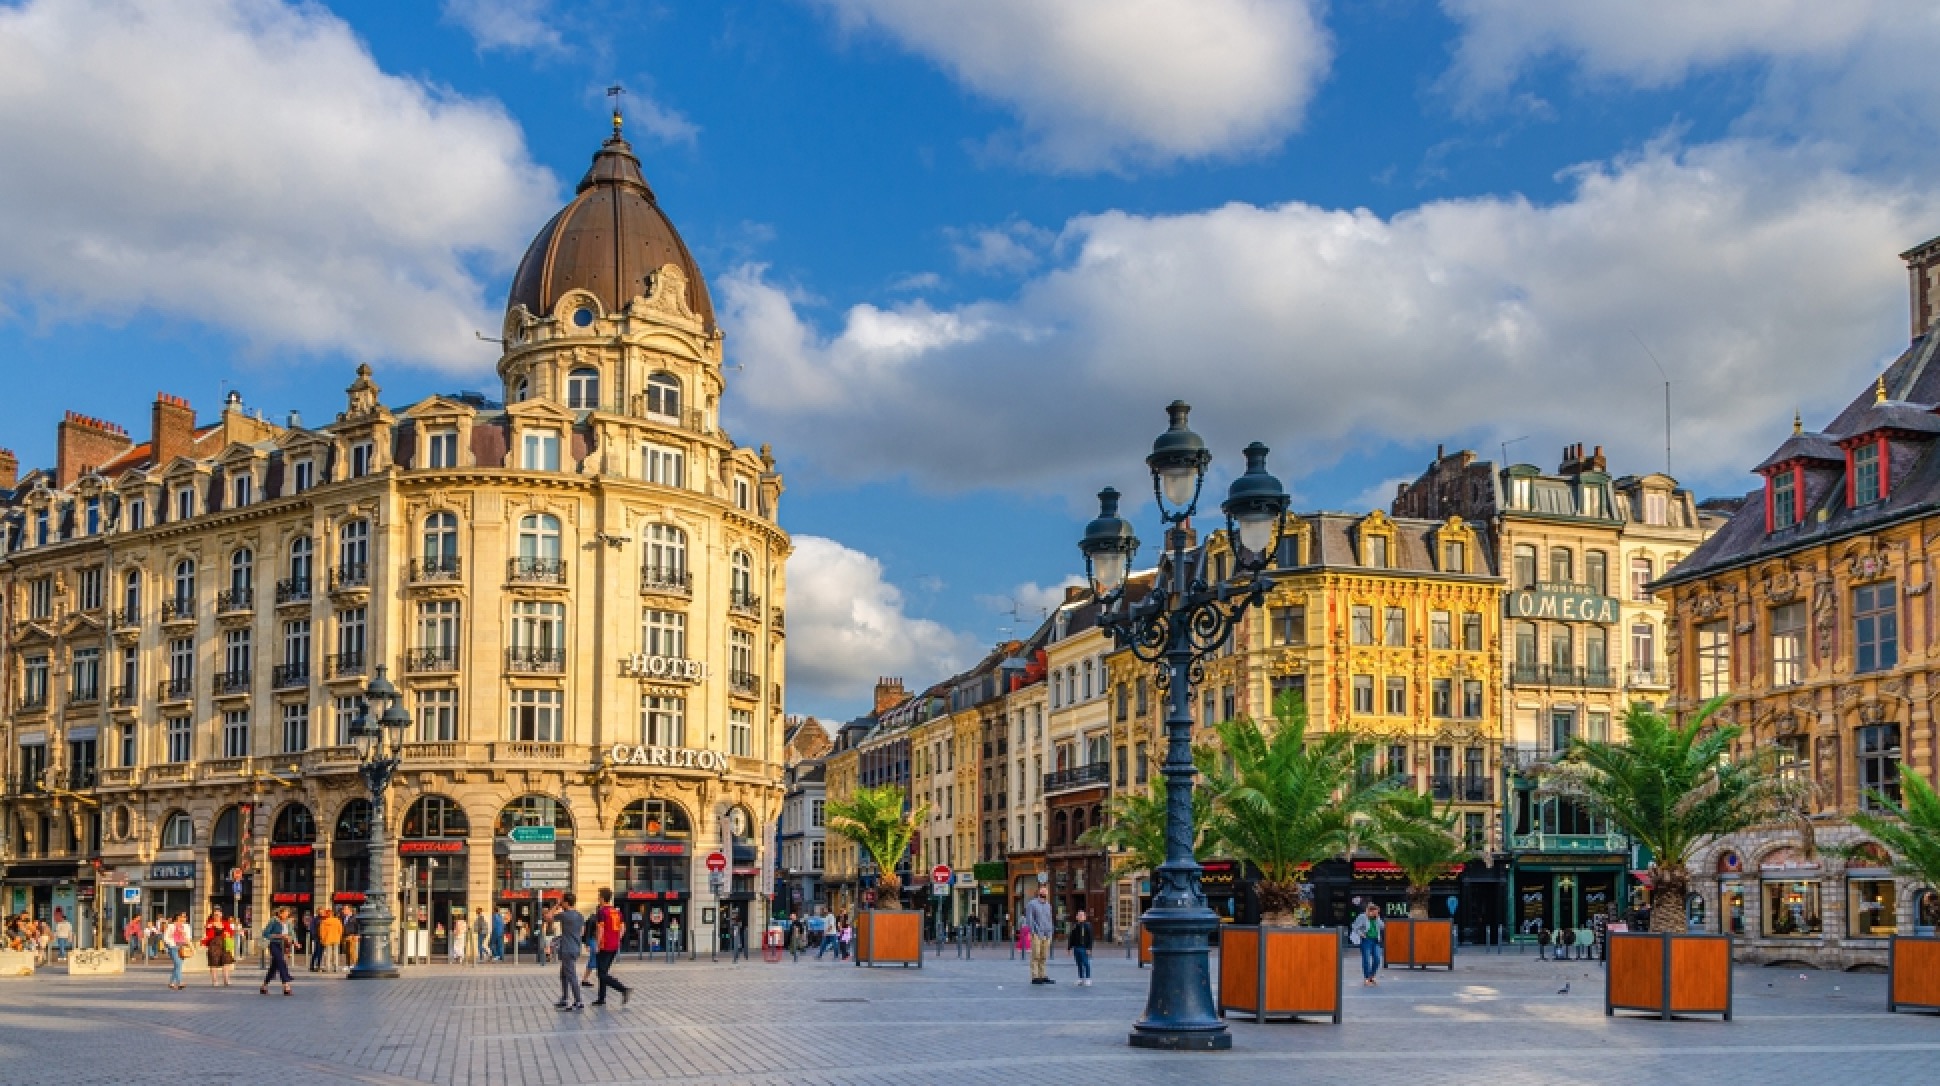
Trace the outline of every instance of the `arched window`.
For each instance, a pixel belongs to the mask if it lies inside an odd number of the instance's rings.
[[[561,557],[561,530],[559,518],[548,514],[528,514],[519,521],[518,557],[522,559],[546,559],[556,561]]]
[[[407,812],[400,831],[402,838],[463,838],[469,834],[469,822],[463,810],[455,800],[439,795],[427,795],[418,799]]]
[[[231,806],[225,809],[218,815],[213,828],[210,841],[211,848],[232,848],[238,845],[240,840],[240,816],[238,807]]]
[[[369,552],[369,521],[360,518],[347,521],[342,525],[339,542],[339,573],[347,583],[363,583],[366,575]]]
[[[600,379],[598,371],[589,367],[580,367],[569,372],[566,382],[566,392],[567,406],[573,409],[598,409],[600,405]]]
[[[752,599],[752,558],[747,552],[738,550],[733,553],[731,561],[731,602],[742,603]]]
[[[428,570],[446,570],[455,567],[458,556],[459,539],[458,534],[458,520],[455,514],[449,511],[432,513],[425,518],[422,539],[422,557]]]
[[[517,403],[526,401],[530,395],[530,385],[528,379],[522,378],[514,386],[511,397],[511,402]]]
[[[333,841],[339,843],[369,841],[373,808],[369,799],[357,798],[349,801],[341,808],[336,824]]]
[[[317,839],[317,828],[314,818],[307,806],[299,803],[292,803],[283,807],[278,813],[272,827],[271,840],[273,844],[312,844]]]
[[[194,846],[194,827],[190,817],[186,812],[174,811],[164,818],[159,848],[165,849],[190,848]]]
[[[1069,825],[1067,812],[1061,809],[1054,813],[1052,823],[1051,845],[1060,847],[1066,843]]]
[[[620,812],[614,834],[620,837],[637,837],[687,839],[692,837],[691,823],[685,810],[677,803],[662,799],[644,799],[633,802]]]
[[[232,555],[230,565],[230,592],[236,599],[247,599],[253,585],[253,551],[247,547],[236,550]]]
[[[557,839],[570,839],[573,834],[573,823],[569,812],[565,805],[553,797],[538,795],[525,795],[507,804],[499,813],[495,832],[497,837],[509,837],[511,830],[518,826],[553,827]]]
[[[671,525],[655,524],[648,526],[645,534],[643,568],[645,579],[650,584],[681,586],[686,584],[687,537],[684,531]]]
[[[125,616],[132,621],[140,612],[142,591],[141,572],[137,569],[131,569],[124,578],[124,592],[122,606]]]
[[[307,592],[311,582],[313,547],[312,540],[307,535],[297,537],[291,542],[289,553],[289,575],[292,588],[300,592]]]
[[[646,402],[647,414],[676,419],[680,418],[682,407],[682,387],[680,381],[669,372],[662,371],[651,374],[647,380]]]
[[[1090,659],[1083,662],[1083,673],[1082,696],[1086,699],[1092,698],[1093,693],[1094,666]]]
[[[183,611],[192,610],[196,593],[196,565],[193,559],[183,558],[176,564],[174,572],[174,602],[177,609]]]

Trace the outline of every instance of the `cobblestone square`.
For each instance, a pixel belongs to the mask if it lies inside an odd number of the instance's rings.
[[[184,1082],[519,1084],[534,1083],[838,1084],[893,1081],[929,1083],[1319,1082],[1464,1084],[1773,1081],[1921,1082],[1940,1053],[1940,1018],[1884,1011],[1884,976],[1740,967],[1734,1022],[1604,1016],[1597,964],[1539,962],[1532,954],[1465,953],[1453,971],[1388,972],[1373,991],[1349,981],[1344,1024],[1233,1024],[1234,1050],[1221,1054],[1164,1054],[1132,1049],[1124,1043],[1149,977],[1111,948],[1096,961],[1096,986],[1077,988],[1068,959],[1055,962],[1056,986],[1030,987],[1025,966],[999,948],[971,960],[933,957],[923,969],[864,969],[831,961],[649,964],[628,960],[615,972],[636,987],[631,1003],[564,1014],[555,1010],[556,972],[536,965],[414,968],[395,982],[354,982],[300,973],[295,997],[258,997],[253,974],[222,990],[194,978],[187,992],[167,992],[162,970],[138,967],[121,977],[70,977],[48,973],[0,986],[0,1080],[11,1086]]]

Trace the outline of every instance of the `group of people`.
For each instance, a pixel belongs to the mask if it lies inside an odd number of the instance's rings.
[[[622,1008],[627,1004],[631,989],[612,975],[613,964],[618,956],[625,927],[625,917],[612,903],[614,895],[609,887],[598,890],[598,903],[590,918],[576,909],[576,895],[568,891],[543,917],[547,931],[553,933],[546,941],[546,950],[559,964],[561,998],[553,1006],[562,1011],[580,1011],[586,1007],[579,989],[594,986],[593,975],[597,976],[597,991],[592,1006],[607,1006],[609,989],[619,993]],[[580,971],[579,962],[583,954],[588,960],[585,972]]]
[[[1048,975],[1049,952],[1056,937],[1056,919],[1050,901],[1048,889],[1040,885],[1035,896],[1026,903],[1018,934],[1018,947],[1028,954],[1032,985],[1051,985],[1057,982]],[[1094,945],[1095,933],[1085,909],[1079,909],[1073,914],[1072,921],[1065,933],[1066,944],[1078,973],[1076,986],[1092,986],[1091,953]]]
[[[74,945],[74,928],[62,907],[54,907],[51,922],[34,918],[31,914],[21,913],[7,918],[4,929],[0,934],[0,948],[33,954],[37,965],[64,960]]]
[[[817,906],[813,913],[805,917],[798,912],[791,912],[785,925],[785,946],[795,961],[813,948],[817,961],[830,954],[837,961],[848,960],[854,938],[854,929],[846,913],[830,913],[822,906]]]

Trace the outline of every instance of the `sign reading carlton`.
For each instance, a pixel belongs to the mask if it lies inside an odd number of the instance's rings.
[[[727,757],[718,751],[645,745],[613,744],[605,756],[610,765],[699,769],[723,774],[728,770]]]

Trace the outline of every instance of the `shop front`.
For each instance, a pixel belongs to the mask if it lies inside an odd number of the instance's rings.
[[[335,822],[330,848],[333,893],[330,899],[332,905],[360,906],[365,899],[370,873],[370,842],[372,806],[368,799],[356,798],[344,803]]]
[[[495,824],[493,906],[506,912],[522,952],[536,951],[541,932],[540,918],[548,902],[557,902],[573,884],[574,823],[565,804],[550,796],[527,795],[516,798],[500,810]],[[551,829],[551,841],[544,840],[546,829]],[[514,830],[526,831],[514,840]]]
[[[429,931],[428,953],[435,957],[448,956],[454,920],[468,913],[468,819],[455,801],[440,795],[424,795],[413,803],[401,824],[398,853],[403,931]]]
[[[1533,940],[1539,932],[1592,929],[1623,918],[1628,907],[1627,868],[1619,859],[1606,863],[1563,863],[1521,862],[1515,866],[1510,886],[1515,910],[1515,934],[1518,939]]]
[[[91,909],[94,890],[94,874],[91,867],[77,860],[15,862],[7,866],[5,877],[8,917],[23,912],[51,925],[58,919],[65,919],[74,925],[77,940],[85,941],[85,918],[78,913],[84,884]]]
[[[1815,858],[1806,858],[1797,848],[1781,847],[1765,855],[1760,863],[1758,884],[1763,937],[1777,940],[1823,940],[1825,933],[1825,881],[1823,869]]]
[[[642,799],[624,807],[615,824],[614,890],[629,921],[623,949],[651,952],[687,952],[692,926],[690,873],[693,861],[693,835],[691,819],[678,803],[660,799]]]
[[[256,920],[252,906],[255,874],[252,869],[251,852],[253,809],[250,804],[227,807],[217,815],[211,834],[208,852],[207,907],[211,910],[220,909],[225,916],[235,919],[245,932],[254,930]]]
[[[1719,855],[1716,865],[1716,875],[1718,883],[1718,931],[1740,937],[1747,934],[1746,889],[1741,857],[1735,850],[1726,850]],[[1691,930],[1696,931],[1711,930],[1702,926],[1694,925]]]
[[[726,852],[730,863],[726,893],[720,896],[720,913],[717,918],[719,950],[731,953],[738,938],[752,952],[758,949],[754,938],[764,922],[758,907],[758,894],[762,879],[755,823],[747,809],[738,805],[727,808],[721,819],[721,837],[729,843]],[[906,892],[913,887],[906,876],[904,883]]]
[[[311,911],[316,905],[317,826],[311,811],[302,803],[290,803],[279,810],[272,824],[269,854],[271,881],[270,904],[277,907],[288,907],[299,913]]]
[[[203,918],[194,909],[196,863],[188,859],[159,861],[149,864],[140,876],[139,887],[141,901],[137,903],[128,903],[128,910],[119,915],[118,924],[125,926],[128,916],[137,911],[146,919],[166,919],[181,914],[189,914],[192,924],[199,925]]]

